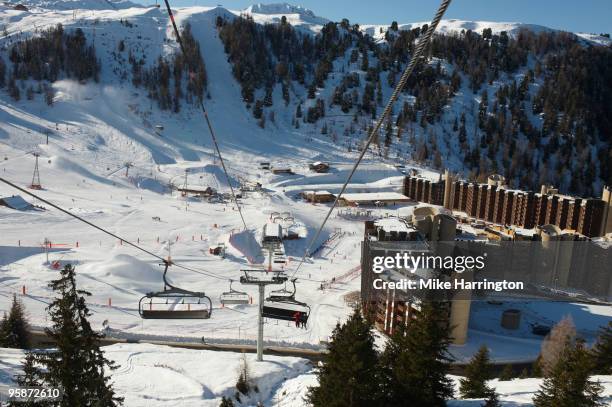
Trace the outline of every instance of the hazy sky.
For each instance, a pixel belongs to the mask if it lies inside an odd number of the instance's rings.
[[[539,24],[554,28],[581,32],[612,33],[612,0],[454,0],[444,17],[471,20],[507,21]],[[439,4],[437,0],[299,0],[287,2],[291,4],[301,5],[312,10],[318,15],[336,21],[347,17],[352,23],[369,24],[387,24],[396,19],[399,23],[430,20]],[[182,6],[201,5],[212,6],[219,4],[231,9],[242,9],[258,1],[240,0],[169,0],[173,6]],[[155,0],[132,0],[142,4],[152,4]],[[282,1],[264,1],[261,3],[279,3]]]

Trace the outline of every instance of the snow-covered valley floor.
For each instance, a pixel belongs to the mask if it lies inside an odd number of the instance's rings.
[[[236,392],[235,386],[244,355],[234,353],[180,349],[148,344],[118,344],[104,348],[107,356],[120,366],[112,374],[112,381],[119,395],[125,397],[125,405],[131,407],[191,406],[218,407],[222,396],[233,397]],[[269,407],[304,407],[308,405],[304,400],[309,386],[316,386],[317,382],[311,363],[301,358],[266,356],[265,362],[256,362],[254,354],[245,354],[253,385],[257,386],[259,392],[253,392],[247,397],[241,397],[244,406],[253,406],[260,402]],[[516,379],[509,381],[499,381],[495,379],[489,383],[499,394],[504,407],[532,407],[531,399],[541,384],[541,379]],[[20,371],[22,352],[18,350],[0,348],[0,385],[10,385],[12,376]],[[592,378],[604,386],[604,396],[607,402],[612,402],[612,376],[596,376]],[[482,405],[482,400],[453,400],[448,403],[449,407],[473,407]],[[458,390],[458,376],[451,376]]]

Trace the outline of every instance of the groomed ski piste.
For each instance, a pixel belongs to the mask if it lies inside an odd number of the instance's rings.
[[[298,131],[290,125],[291,116],[278,109],[275,123],[261,129],[244,104],[214,25],[217,16],[230,18],[241,13],[218,7],[176,8],[177,23],[190,22],[194,36],[200,43],[207,68],[209,99],[204,100],[235,188],[244,180],[262,184],[261,190],[244,193],[241,202],[248,229],[244,232],[235,205],[182,196],[169,186],[181,186],[187,169],[189,186],[211,187],[223,193],[230,192],[199,110],[186,104],[178,115],[160,111],[145,97],[145,92],[117,79],[113,70],[118,63],[110,56],[120,38],[141,44],[151,62],[157,55],[177,52],[166,13],[154,8],[122,6],[112,10],[62,10],[55,1],[55,10],[31,8],[28,13],[0,6],[0,24],[7,27],[10,37],[0,36],[0,44],[7,45],[17,36],[31,36],[35,30],[61,23],[68,29],[80,27],[95,45],[103,66],[99,83],[54,82],[55,98],[52,108],[39,99],[16,102],[0,92],[0,176],[25,187],[30,184],[34,165],[33,152],[38,152],[42,189],[34,193],[164,258],[207,273],[203,274],[170,266],[169,280],[182,288],[205,292],[213,301],[212,317],[207,320],[142,320],[138,314],[138,300],[146,293],[163,289],[161,262],[1,183],[0,198],[19,195],[38,208],[22,211],[0,206],[0,313],[8,309],[14,292],[23,300],[33,327],[40,329],[48,325],[45,308],[54,295],[46,285],[58,275],[57,268],[69,263],[76,267],[78,288],[91,292],[92,326],[119,338],[254,345],[256,338],[257,304],[222,306],[218,297],[243,274],[239,270],[265,264],[259,245],[263,227],[275,212],[290,213],[299,239],[285,241],[286,265],[281,266],[290,277],[330,205],[306,203],[297,195],[312,189],[338,192],[357,153],[347,151],[346,141],[337,142],[306,127]],[[149,344],[115,344],[104,349],[121,367],[112,373],[114,384],[129,406],[218,405],[221,396],[232,396],[242,354],[173,348]],[[360,288],[359,267],[363,221],[333,215],[313,248],[319,249],[299,269],[296,298],[311,305],[310,319],[304,329],[290,322],[267,320],[265,326],[265,345],[323,350],[335,325],[352,311],[343,296]],[[612,318],[610,306],[544,302],[518,303],[525,315],[520,332],[511,334],[499,327],[500,308],[485,302],[474,303],[467,345],[451,348],[458,361],[466,361],[483,343],[491,348],[491,356],[498,363],[531,361],[538,355],[542,338],[529,333],[529,323],[551,323],[571,314],[580,334],[592,343],[598,328]],[[266,362],[256,363],[250,353],[246,356],[260,392],[245,404],[301,406],[307,386],[317,384],[310,363],[304,359],[265,355]],[[403,174],[389,161],[368,154],[346,192],[400,192]],[[290,24],[316,32],[326,20],[310,14],[260,7],[250,9],[255,21],[272,22],[287,14]],[[495,383],[502,401],[527,406],[539,384],[538,378]],[[0,383],[9,384],[20,365],[21,352],[1,349]],[[409,215],[415,206],[368,208],[373,216]],[[271,162],[274,167],[290,167],[295,174],[276,175],[260,169],[259,162]],[[315,174],[307,168],[314,160],[331,163],[329,174]],[[209,254],[209,248],[225,243],[226,258]],[[247,292],[256,300],[256,287],[234,284],[234,288]],[[602,377],[608,396],[612,391],[612,378]],[[440,176],[425,168],[418,168],[424,176]],[[457,400],[455,406],[479,405]],[[126,28],[120,21],[127,19],[135,25]],[[162,135],[156,134],[155,125],[163,125]],[[44,241],[52,242],[50,250],[44,251]],[[50,129],[49,144],[44,143]]]

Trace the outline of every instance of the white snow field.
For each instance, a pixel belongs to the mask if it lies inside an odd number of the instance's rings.
[[[166,12],[154,7],[129,7],[128,1],[114,2],[114,9],[104,9],[103,2],[55,1],[25,2],[33,8],[26,12],[0,5],[0,27],[6,27],[8,35],[0,34],[1,47],[61,22],[67,30],[81,28],[94,44],[102,65],[100,83],[54,82],[55,98],[51,108],[38,98],[16,102],[0,89],[0,176],[24,187],[31,184],[35,152],[40,153],[41,196],[149,251],[201,272],[170,267],[169,280],[176,286],[210,295],[214,310],[209,320],[141,320],[136,305],[145,293],[163,289],[161,261],[0,183],[0,198],[19,194],[40,209],[21,211],[0,206],[0,314],[8,309],[14,292],[23,300],[33,327],[48,326],[45,308],[54,295],[46,285],[58,276],[56,265],[75,264],[79,288],[91,292],[92,325],[122,337],[254,344],[256,336],[257,303],[222,307],[218,297],[229,288],[229,279],[237,281],[243,268],[262,267],[263,256],[258,245],[262,228],[274,212],[289,213],[296,223],[287,226],[302,238],[284,242],[288,263],[281,268],[298,278],[296,299],[309,303],[311,311],[306,329],[297,329],[292,323],[270,320],[265,323],[265,344],[321,349],[332,331],[351,311],[342,296],[360,288],[359,267],[363,222],[333,215],[313,249],[335,236],[294,274],[295,267],[329,207],[325,204],[309,204],[295,197],[304,190],[338,191],[356,155],[355,147],[363,133],[331,139],[309,124],[298,130],[289,124],[303,90],[296,89],[288,108],[275,108],[276,121],[261,129],[245,106],[215,28],[216,16],[231,18],[242,13],[218,7],[176,8],[177,23],[191,23],[193,35],[200,43],[207,70],[210,97],[205,103],[235,187],[242,181],[261,182],[263,190],[244,194],[242,208],[249,231],[244,232],[235,205],[182,197],[168,187],[182,185],[187,169],[189,186],[210,187],[229,193],[229,186],[215,156],[208,131],[198,108],[184,104],[179,114],[160,111],[146,96],[146,92],[119,78],[126,67],[114,57],[119,40],[146,53],[148,62],[177,51]],[[112,376],[127,406],[218,405],[221,395],[233,395],[240,353],[186,350],[143,344],[121,344],[104,348],[121,366]],[[499,328],[498,307],[475,303],[467,345],[451,349],[460,361],[468,358],[482,343],[490,346],[493,358],[501,362],[533,360],[540,350],[541,338],[528,333],[528,322],[555,322],[568,313],[573,316],[580,334],[593,341],[597,327],[612,319],[611,307],[548,303],[522,303],[526,317],[519,333],[512,335]],[[261,392],[248,403],[262,401],[267,405],[300,406],[307,387],[316,382],[305,359],[267,356],[263,364],[250,363]],[[402,178],[393,161],[368,155],[346,192],[399,192]],[[260,5],[247,9],[258,22],[276,22],[282,15],[305,31],[318,31],[327,20],[299,7]],[[530,380],[499,383],[498,389],[513,406],[530,405],[528,401],[538,382]],[[20,352],[3,349],[0,353],[0,382],[7,384],[19,369]],[[374,215],[410,215],[413,205],[371,209]],[[263,160],[277,167],[290,166],[296,175],[276,175],[258,168]],[[312,161],[331,162],[329,174],[314,174],[307,169]],[[209,254],[208,248],[224,242],[228,250],[225,259]],[[233,287],[256,297],[256,289],[235,283]],[[466,26],[447,20],[441,29]],[[437,178],[440,174],[418,167],[423,175]],[[53,244],[47,253],[42,249],[45,239]],[[274,91],[275,104],[281,99],[279,86]],[[156,134],[155,125],[164,125],[161,135]],[[479,405],[460,401],[453,406]],[[606,378],[608,393],[612,379]],[[391,89],[382,90],[386,99]],[[340,79],[332,73],[330,82]]]
[[[259,392],[252,392],[249,397],[241,396],[242,406],[254,406],[259,402],[266,406],[307,407],[308,403],[304,399],[310,386],[318,385],[311,363],[303,359],[290,357],[267,356],[264,362],[255,362],[255,354],[245,354],[173,348],[158,345],[142,344],[117,344],[104,348],[107,357],[118,364],[119,368],[111,373],[113,385],[118,393],[126,399],[124,405],[131,407],[170,406],[189,406],[218,407],[222,396],[231,397],[236,393],[235,385],[244,357],[253,383],[257,386]],[[533,405],[531,400],[541,383],[541,379],[492,380],[488,383],[497,390],[502,406],[513,407],[528,407]],[[23,351],[0,348],[0,387],[11,385],[13,376],[19,373]],[[604,388],[603,396],[606,402],[612,402],[612,376],[594,376],[592,379],[600,382]],[[452,400],[448,402],[448,407],[474,407],[482,405],[483,400]],[[459,388],[459,376],[451,376],[455,384],[456,396]]]

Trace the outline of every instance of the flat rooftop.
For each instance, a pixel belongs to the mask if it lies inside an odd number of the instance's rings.
[[[387,218],[382,218],[375,221],[374,226],[382,228],[386,232],[403,232],[408,233],[417,231],[417,229],[410,225],[402,219],[393,217]]]
[[[341,198],[347,201],[356,202],[388,201],[408,201],[411,199],[406,196],[402,194],[395,192],[374,192],[370,193],[346,193],[341,196]]]

